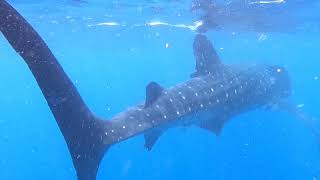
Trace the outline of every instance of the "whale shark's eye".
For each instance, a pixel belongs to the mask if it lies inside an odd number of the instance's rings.
[[[277,68],[276,70],[279,74],[280,72],[281,74],[282,70],[281,68]]]

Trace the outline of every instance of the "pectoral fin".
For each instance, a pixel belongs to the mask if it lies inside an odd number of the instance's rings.
[[[283,102],[283,101],[277,103],[279,109],[288,113],[297,119],[303,122],[310,130],[317,139],[317,140],[320,145],[320,129],[317,127],[316,122],[316,118],[303,111],[296,105],[288,102]]]
[[[218,136],[220,135],[223,128],[224,124],[229,118],[230,117],[224,116],[222,117],[209,119],[201,121],[199,125],[200,128],[207,130],[213,133]]]
[[[160,128],[156,128],[152,130],[148,132],[147,131],[144,135],[145,141],[145,148],[149,151],[151,151],[153,147],[159,138],[164,132],[165,130]]]

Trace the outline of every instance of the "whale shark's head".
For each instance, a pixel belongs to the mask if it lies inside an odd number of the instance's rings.
[[[270,90],[272,90],[272,99],[278,99],[285,98],[291,95],[292,92],[291,87],[291,80],[288,72],[284,67],[277,65],[271,65],[267,67],[267,71],[270,78]]]

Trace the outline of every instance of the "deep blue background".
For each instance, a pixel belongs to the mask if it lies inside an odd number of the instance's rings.
[[[194,69],[195,64],[192,52],[192,44],[195,33],[185,28],[136,26],[152,20],[158,20],[174,23],[184,23],[191,24],[196,18],[186,10],[190,2],[173,2],[163,1],[158,8],[153,8],[158,3],[148,3],[136,2],[131,5],[116,5],[97,1],[81,5],[71,2],[38,1],[34,0],[32,4],[16,1],[12,3],[30,22],[45,40],[75,84],[89,106],[97,115],[109,118],[129,106],[144,101],[145,85],[151,81],[155,81],[167,88],[187,79]],[[99,171],[98,180],[103,179],[191,179],[270,179],[311,180],[320,178],[320,145],[306,126],[295,118],[281,112],[257,110],[239,116],[227,123],[221,135],[217,137],[209,132],[194,128],[169,130],[156,145],[153,151],[147,152],[143,147],[143,136],[133,138],[112,147],[105,156]],[[75,179],[75,174],[66,145],[50,111],[32,75],[24,63],[1,35],[0,42],[0,153],[0,179],[21,180],[32,179],[63,180]],[[283,65],[289,70],[292,77],[294,93],[290,100],[298,104],[304,104],[303,110],[320,119],[319,102],[320,79],[319,31],[316,25],[302,24],[292,32],[266,32],[211,31],[208,36],[213,42],[219,54],[225,63],[271,63]],[[115,21],[126,25],[125,27],[95,26],[90,25],[107,21]],[[310,9],[304,15],[318,17],[319,13]],[[258,40],[262,36],[266,36],[266,40]],[[320,122],[316,122],[320,129]]]

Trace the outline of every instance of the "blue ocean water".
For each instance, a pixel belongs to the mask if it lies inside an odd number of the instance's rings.
[[[188,28],[197,20],[197,16],[189,11],[190,1],[120,1],[104,2],[100,0],[92,0],[85,4],[72,1],[41,1],[33,0],[29,2],[14,0],[10,3],[30,22],[46,41],[67,73],[73,81],[90,108],[98,115],[109,118],[128,107],[144,100],[146,83],[154,80],[166,88],[186,80],[194,70],[195,64],[192,49],[193,39],[196,33]],[[221,135],[217,136],[197,128],[183,128],[171,129],[161,137],[151,152],[145,151],[143,137],[139,136],[113,146],[104,157],[100,167],[97,179],[188,179],[269,179],[314,180],[320,178],[320,148],[319,141],[302,122],[287,114],[279,111],[267,111],[259,109],[238,116],[226,124]],[[13,50],[1,35],[0,42],[0,90],[1,94],[0,99],[0,179],[16,180],[27,179],[67,180],[77,179],[67,147],[55,121],[32,75],[23,61]],[[225,63],[269,63],[283,65],[288,69],[292,78],[294,92],[290,100],[303,108],[303,111],[317,118],[316,125],[320,130],[320,98],[318,94],[320,87],[319,54],[318,45],[320,40],[318,20],[320,15],[318,11],[319,3],[298,1],[304,5],[288,6],[285,10],[295,13],[298,22],[296,26],[290,26],[290,31],[261,32],[232,29],[210,31],[206,34],[213,42],[219,54]],[[164,25],[154,26],[147,22],[165,22]],[[285,20],[281,24],[286,27]],[[181,24],[190,26],[176,26]]]

